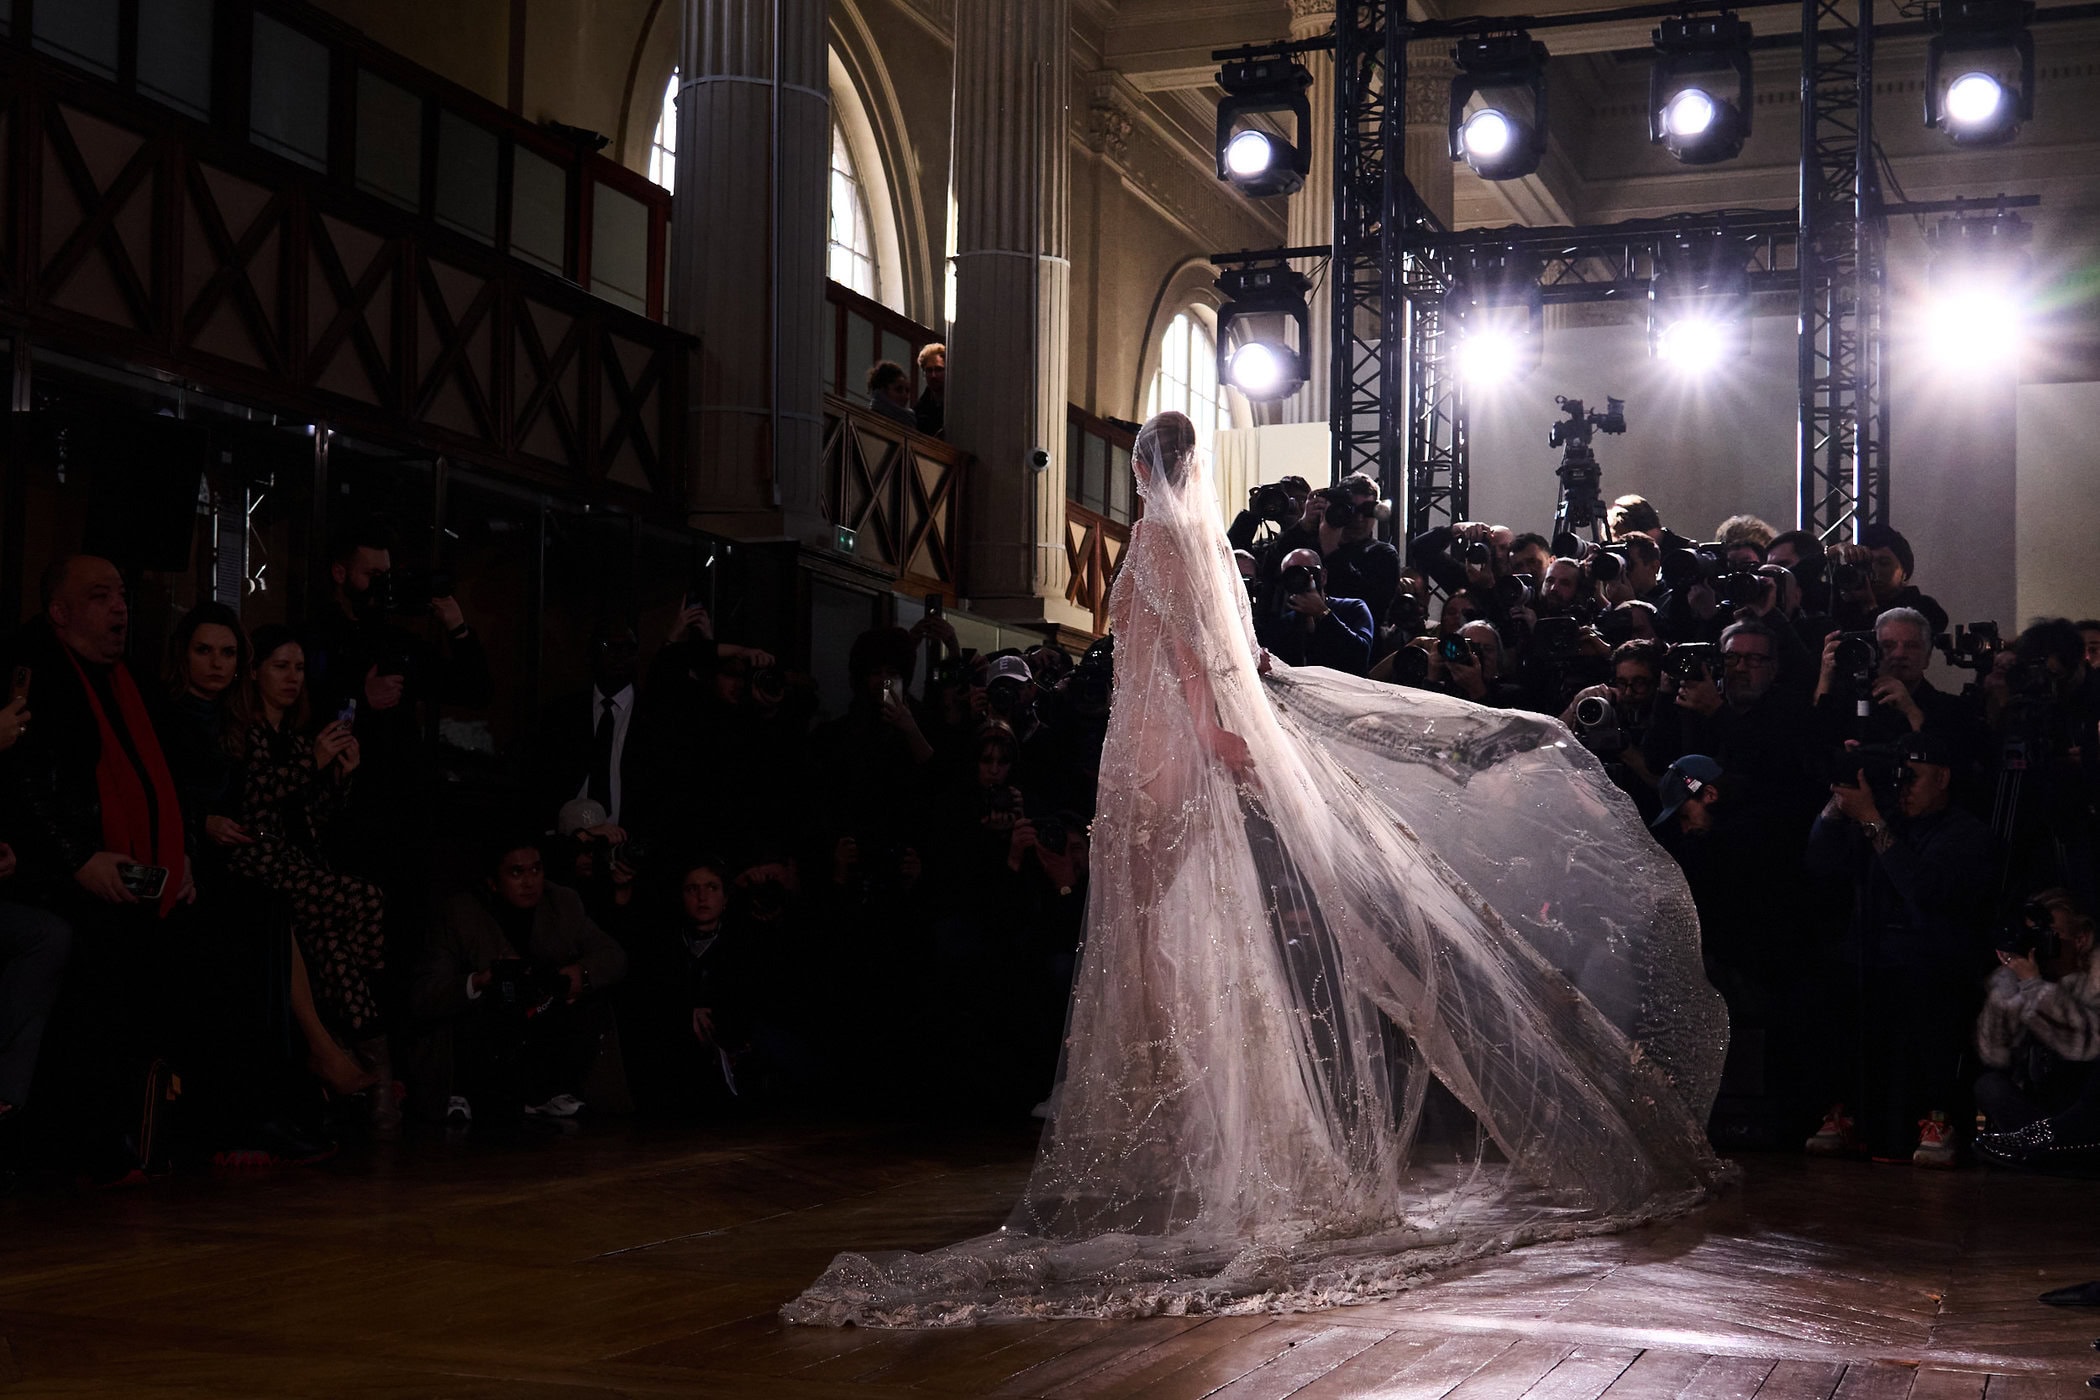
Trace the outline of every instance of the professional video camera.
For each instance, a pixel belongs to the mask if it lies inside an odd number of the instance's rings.
[[[1561,487],[1552,536],[1557,551],[1563,535],[1586,530],[1596,539],[1602,530],[1601,469],[1591,445],[1596,431],[1615,436],[1627,431],[1623,400],[1608,397],[1605,412],[1589,411],[1581,400],[1557,395],[1555,401],[1567,417],[1549,426],[1548,445],[1562,450],[1562,459],[1556,473]]]
[[[1942,634],[1935,639],[1935,644],[1952,666],[1971,671],[1980,679],[1995,670],[1997,657],[2008,648],[1995,622],[1985,621],[1957,627],[1952,635]]]

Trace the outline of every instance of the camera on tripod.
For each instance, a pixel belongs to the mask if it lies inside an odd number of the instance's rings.
[[[1548,445],[1562,449],[1562,458],[1556,473],[1561,485],[1552,538],[1555,552],[1564,552],[1563,537],[1586,529],[1597,539],[1603,519],[1603,504],[1600,491],[1601,469],[1591,446],[1595,432],[1618,436],[1627,430],[1623,400],[1607,397],[1604,412],[1591,411],[1581,400],[1558,395],[1555,400],[1566,418],[1549,426]]]

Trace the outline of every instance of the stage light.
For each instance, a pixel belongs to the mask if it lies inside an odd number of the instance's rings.
[[[1697,376],[1713,372],[1728,355],[1728,335],[1722,323],[1703,316],[1692,316],[1672,322],[1662,328],[1657,337],[1657,357],[1686,373]]]
[[[1534,173],[1546,149],[1547,93],[1546,83],[1547,53],[1545,46],[1520,33],[1459,41],[1455,55],[1458,71],[1451,84],[1448,130],[1452,159],[1463,161],[1484,180],[1508,180]],[[1468,112],[1477,96],[1480,108]]]
[[[1307,92],[1313,80],[1306,67],[1283,57],[1227,63],[1217,77],[1226,94],[1217,108],[1216,148],[1218,177],[1251,196],[1263,197],[1289,195],[1302,187],[1310,167],[1311,112]],[[1294,122],[1290,134],[1280,134],[1251,122],[1257,117],[1288,115]]]
[[[1703,18],[1666,20],[1653,34],[1655,52],[1650,71],[1650,142],[1664,145],[1675,159],[1687,164],[1710,164],[1736,157],[1750,132],[1753,97],[1749,52],[1751,28],[1732,13]]]
[[[1926,124],[1941,129],[1958,145],[1992,145],[2009,141],[2034,114],[2035,62],[2032,38],[2026,28],[2035,8],[2030,0],[1946,0],[1937,13],[1937,31],[1928,43],[1925,79]]]
[[[1703,377],[1719,371],[1727,360],[1748,354],[1750,343],[1750,304],[1747,245],[1722,229],[1679,234],[1660,246],[1649,285],[1648,334],[1651,355],[1687,377]]]
[[[1481,390],[1507,382],[1536,369],[1543,356],[1543,307],[1539,260],[1500,249],[1474,249],[1460,259],[1440,305],[1446,333],[1454,337],[1451,353],[1458,376],[1469,389]]]
[[[1310,314],[1305,298],[1311,286],[1307,278],[1279,263],[1227,267],[1215,282],[1226,301],[1217,314],[1218,378],[1237,388],[1251,401],[1267,401],[1287,397],[1302,387],[1306,379]]]
[[[1944,219],[1927,237],[1932,254],[1927,277],[1927,295],[1919,316],[1921,347],[1936,364],[1948,371],[1972,373],[2016,366],[2027,342],[2027,294],[2030,266],[2031,228],[2015,215],[2006,213]]]

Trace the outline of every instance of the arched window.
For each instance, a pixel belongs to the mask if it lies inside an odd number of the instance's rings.
[[[1188,415],[1195,425],[1200,448],[1207,453],[1213,450],[1215,431],[1232,426],[1229,407],[1218,385],[1215,341],[1207,323],[1191,310],[1177,314],[1163,335],[1159,366],[1148,393],[1147,416],[1166,410],[1178,410]]]
[[[876,273],[872,238],[862,182],[842,127],[834,120],[832,130],[829,201],[828,277],[867,297],[876,297]]]
[[[648,173],[649,179],[669,191],[675,187],[675,158],[677,135],[676,101],[679,87],[679,73],[674,69],[663,96],[660,117],[652,137]]]

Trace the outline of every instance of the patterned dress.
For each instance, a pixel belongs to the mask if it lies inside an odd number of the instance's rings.
[[[284,734],[257,722],[243,735],[242,748],[248,756],[242,779],[238,820],[254,838],[254,844],[232,848],[230,864],[236,872],[265,886],[286,900],[317,1006],[325,1022],[352,1039],[366,1039],[379,1031],[380,1007],[375,982],[384,965],[383,933],[384,895],[376,885],[331,870],[320,854],[322,834],[344,805],[349,785],[314,767],[311,738]]]

